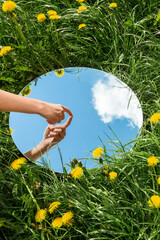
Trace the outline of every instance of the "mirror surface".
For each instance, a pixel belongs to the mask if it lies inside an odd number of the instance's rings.
[[[59,143],[38,159],[35,163],[41,166],[47,164],[56,172],[63,172],[62,161],[65,166],[75,157],[79,160],[88,168],[96,167],[98,161],[93,161],[93,150],[99,147],[103,148],[103,144],[105,144],[108,156],[111,156],[115,147],[109,144],[108,135],[115,144],[120,147],[116,135],[126,150],[130,150],[133,146],[133,141],[130,145],[129,142],[135,140],[139,134],[143,123],[143,113],[139,101],[134,93],[125,83],[108,73],[96,69],[72,67],[53,71],[41,76],[26,86],[19,94],[25,97],[38,99],[47,102],[63,105],[70,109],[74,116],[70,125],[66,130],[66,137]],[[10,129],[13,129],[12,137],[17,147],[23,154],[37,146],[41,142],[46,128],[48,124],[44,118],[38,115],[11,112],[9,120]],[[59,124],[63,124],[69,117],[65,113],[65,120]]]

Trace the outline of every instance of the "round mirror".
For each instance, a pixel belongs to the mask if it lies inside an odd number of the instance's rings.
[[[133,142],[140,133],[143,122],[143,113],[139,101],[134,93],[125,83],[108,73],[99,70],[88,68],[72,67],[49,72],[41,76],[30,83],[19,93],[25,97],[33,98],[65,106],[70,109],[74,116],[71,123],[66,130],[66,137],[60,142],[48,150],[42,157],[42,155],[34,162],[39,165],[48,165],[56,172],[63,172],[63,165],[68,165],[73,158],[80,160],[88,168],[92,168],[97,166],[97,161],[93,161],[93,150],[99,147],[105,147],[106,151],[109,156],[113,155],[114,150],[122,148],[126,151],[131,149],[134,144]],[[48,124],[46,120],[38,115],[11,112],[9,120],[10,128],[13,130],[12,137],[19,150],[26,156],[28,151],[39,145],[42,140]],[[67,120],[68,116],[66,113],[65,120],[59,124],[62,124]]]

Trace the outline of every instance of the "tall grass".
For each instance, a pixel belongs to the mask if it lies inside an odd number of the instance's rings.
[[[41,75],[52,70],[71,66],[88,67],[99,69],[113,74],[129,85],[136,94],[142,106],[145,120],[141,134],[137,139],[134,147],[130,152],[125,152],[120,149],[121,157],[114,155],[111,162],[105,152],[102,157],[103,161],[97,169],[87,170],[84,165],[82,178],[75,179],[65,173],[64,175],[57,175],[49,168],[41,168],[30,162],[17,171],[11,169],[10,164],[16,159],[22,156],[12,141],[9,130],[8,121],[9,113],[0,112],[0,160],[1,164],[0,173],[0,223],[1,239],[9,240],[34,239],[86,239],[95,240],[106,239],[132,240],[147,239],[159,240],[160,226],[159,208],[149,206],[148,201],[152,195],[160,195],[160,188],[157,180],[160,175],[159,163],[153,167],[148,167],[147,162],[148,157],[155,156],[159,159],[160,149],[160,135],[159,124],[150,124],[149,120],[152,114],[159,112],[160,104],[159,100],[160,80],[160,20],[156,21],[159,12],[160,4],[158,0],[144,0],[116,1],[118,6],[114,9],[109,7],[110,1],[104,0],[97,1],[89,0],[82,3],[69,0],[48,0],[30,1],[22,0],[16,1],[17,7],[14,11],[17,15],[15,19],[0,9],[0,46],[12,46],[12,51],[0,58],[0,88],[16,94],[32,80]],[[37,204],[42,209],[48,208],[50,203],[58,200],[61,204],[54,214],[47,213],[46,219],[40,223],[36,223],[35,216],[37,210]],[[55,217],[60,217],[68,211],[73,211],[74,221],[71,226],[63,226],[57,229],[52,227],[51,224]],[[47,10],[54,10],[62,17],[54,21],[50,21]],[[108,173],[114,171],[119,175],[113,180],[109,180],[109,174],[104,173],[104,165],[108,166]],[[38,13],[44,13],[47,18],[44,22],[37,22]],[[80,14],[76,11],[81,4],[88,8]],[[79,30],[78,26],[83,22],[87,26]],[[40,188],[36,187],[36,182],[40,182]]]

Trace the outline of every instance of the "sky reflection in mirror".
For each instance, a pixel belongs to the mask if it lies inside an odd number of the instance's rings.
[[[97,147],[101,147],[105,144],[107,151],[107,155],[112,156],[114,147],[108,143],[109,139],[107,136],[108,134],[112,141],[117,141],[117,139],[112,132],[114,132],[123,145],[127,144],[124,150],[129,150],[133,147],[133,143],[128,145],[130,141],[135,140],[139,133],[143,123],[143,113],[139,102],[136,96],[130,88],[124,83],[111,74],[99,70],[88,68],[65,68],[63,76],[57,76],[54,71],[48,73],[31,82],[29,86],[31,90],[30,94],[26,97],[38,99],[40,100],[57,104],[62,104],[70,109],[74,116],[70,126],[66,129],[66,136],[58,145],[61,152],[64,165],[69,164],[71,160],[75,157],[79,160],[88,168],[92,168],[97,166],[97,162],[88,159],[93,157],[92,151]],[[9,125],[13,130],[12,137],[17,147],[23,154],[37,145],[42,140],[44,132],[48,124],[44,119],[38,115],[18,113],[10,113]],[[59,172],[63,172],[62,165],[58,148],[55,146],[35,162],[39,165],[43,165],[45,160],[54,171]],[[65,122],[69,115],[65,114],[65,120],[61,122],[61,124]],[[119,147],[121,145],[117,143]]]

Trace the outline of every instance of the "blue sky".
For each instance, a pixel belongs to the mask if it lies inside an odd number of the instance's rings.
[[[67,129],[67,134],[64,140],[59,143],[58,145],[61,151],[64,164],[69,164],[74,157],[81,160],[86,166],[88,168],[96,167],[96,163],[90,160],[84,160],[84,158],[93,158],[91,151],[102,145],[98,137],[98,135],[105,144],[109,140],[103,132],[107,133],[113,140],[116,140],[108,127],[109,124],[120,140],[124,144],[131,140],[134,140],[143,121],[142,111],[138,100],[132,91],[123,83],[112,75],[99,70],[88,68],[80,68],[78,73],[78,68],[66,68],[63,76],[61,77],[56,76],[54,71],[48,73],[38,78],[36,86],[34,80],[30,85],[32,92],[27,97],[33,98],[49,102],[63,105],[69,108],[72,112],[74,116],[70,126]],[[10,113],[9,123],[13,131],[12,137],[16,145],[22,153],[24,153],[31,149],[39,143],[43,137],[44,130],[48,125],[44,118],[37,115],[18,113]],[[55,146],[48,154],[43,156],[46,159],[50,159],[50,164],[54,171],[62,172],[62,167],[58,150]],[[41,158],[36,162],[41,164],[42,160]],[[111,148],[107,143],[106,145],[107,149]],[[66,115],[65,122],[68,117],[67,113]]]

